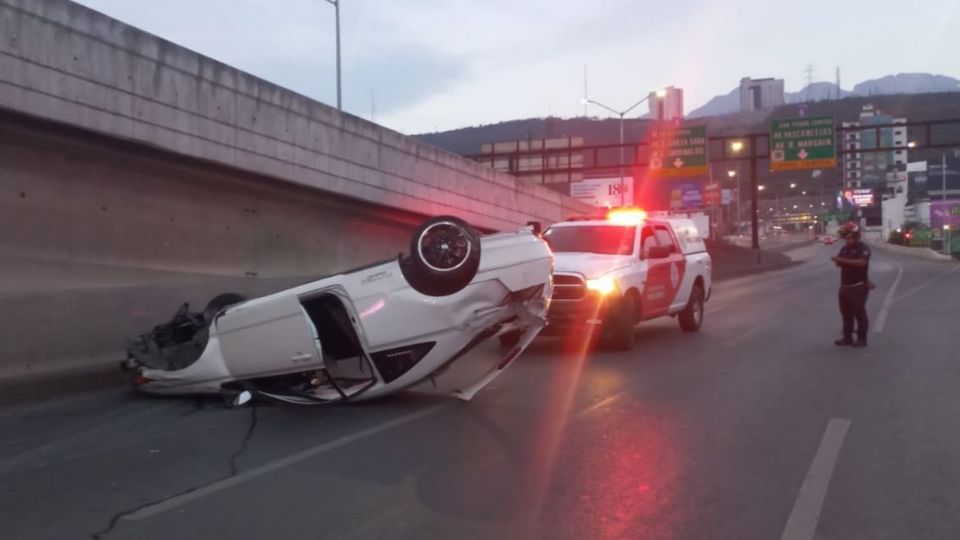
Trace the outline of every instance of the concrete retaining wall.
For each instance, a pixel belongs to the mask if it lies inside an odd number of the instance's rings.
[[[170,154],[25,118],[0,113],[0,328],[0,394],[6,385],[86,370],[113,369],[122,355],[124,340],[168,319],[183,301],[201,306],[218,293],[232,291],[255,297],[363,263],[388,258],[407,249],[409,238],[422,216],[338,197]]]

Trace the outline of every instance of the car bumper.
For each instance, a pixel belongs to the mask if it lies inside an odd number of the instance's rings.
[[[611,297],[605,298],[592,295],[588,295],[578,300],[555,300],[551,302],[547,317],[547,325],[543,332],[544,335],[555,335],[563,333],[567,329],[600,325],[615,302],[611,301]]]

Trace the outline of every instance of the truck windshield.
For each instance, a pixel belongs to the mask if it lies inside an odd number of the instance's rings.
[[[569,226],[550,228],[544,234],[544,238],[554,253],[571,252],[590,253],[612,255],[629,255],[633,253],[636,228],[632,227],[599,225],[586,225],[582,226]]]

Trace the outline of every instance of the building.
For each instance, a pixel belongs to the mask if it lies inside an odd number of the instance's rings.
[[[896,118],[883,114],[872,105],[864,105],[857,122],[843,122],[843,144],[846,150],[869,150],[881,148],[897,148],[889,151],[870,151],[845,154],[843,159],[844,183],[846,188],[871,188],[884,190],[907,180],[906,170],[907,158],[907,126],[899,127],[869,128],[869,126],[905,124],[906,118]],[[849,129],[861,127],[868,129]]]
[[[873,189],[881,203],[874,206],[860,209],[859,215],[863,226],[885,236],[906,218],[903,216],[908,197],[907,150],[908,138],[905,118],[894,118],[869,104],[863,106],[857,122],[843,122],[842,142],[845,151],[852,152],[843,154],[844,189]],[[885,215],[892,218],[884,220]]]
[[[649,107],[649,118],[656,120],[661,120],[672,121],[684,118],[683,99],[683,89],[669,86],[662,90],[663,96],[659,96],[657,92],[651,92],[648,99]]]
[[[770,108],[785,104],[784,83],[783,79],[766,78],[762,79],[752,79],[748,77],[743,77],[740,82],[740,111],[749,111]]]
[[[960,150],[918,150],[915,152],[928,156],[927,162],[927,176],[926,189],[931,200],[949,200],[960,199]]]

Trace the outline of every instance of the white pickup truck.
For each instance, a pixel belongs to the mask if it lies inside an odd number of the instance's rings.
[[[542,234],[555,255],[554,292],[548,314],[548,325],[542,335],[564,335],[579,328],[594,327],[593,336],[607,340],[615,349],[628,350],[633,348],[635,324],[664,316],[677,317],[681,328],[689,333],[699,330],[704,317],[704,303],[709,299],[711,290],[711,259],[693,222],[688,219],[670,218],[648,218],[645,211],[622,209],[612,211],[602,219],[577,219],[556,223]]]

